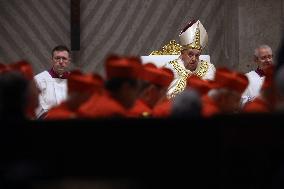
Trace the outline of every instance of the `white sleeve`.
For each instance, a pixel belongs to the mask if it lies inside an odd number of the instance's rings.
[[[179,80],[179,78],[177,78],[173,80],[169,86],[167,92],[167,96],[170,97],[174,91]]]
[[[45,104],[43,95],[45,92],[47,85],[46,87],[46,83],[44,79],[43,78],[35,77],[34,76],[34,80],[38,89],[40,90],[40,95],[39,93],[38,98],[39,104],[35,111],[36,115],[37,119],[38,118],[44,113],[48,110],[44,108],[44,104]]]
[[[45,90],[46,88],[46,83],[44,79],[40,78],[34,78],[35,83],[37,87],[41,92]]]
[[[247,87],[243,93],[241,97],[240,102],[242,107],[248,102],[252,100],[249,93],[248,86]]]
[[[167,97],[169,98],[174,91],[178,82],[180,78],[179,74],[178,73],[174,68],[168,61],[164,66],[164,67],[169,69],[172,70],[172,71],[174,75],[174,77],[171,83],[168,88],[167,93]]]
[[[212,63],[208,63],[209,65],[207,73],[206,73],[202,79],[209,80],[214,80],[215,76],[216,69],[214,65]]]
[[[168,62],[162,67],[170,69],[170,71],[171,69],[174,75],[174,79],[179,77],[178,73],[174,68],[172,65],[173,64],[171,64]]]
[[[246,103],[250,101],[249,96],[242,96],[240,100],[241,107],[243,107]]]

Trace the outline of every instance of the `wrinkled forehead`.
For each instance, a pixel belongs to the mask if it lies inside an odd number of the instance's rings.
[[[272,53],[271,49],[267,48],[259,48],[259,57],[263,56],[272,55]]]
[[[187,54],[200,55],[201,53],[201,51],[197,49],[186,49],[181,51],[183,52],[181,53]]]
[[[69,54],[68,51],[54,51],[53,53],[53,57],[64,57],[69,58]]]

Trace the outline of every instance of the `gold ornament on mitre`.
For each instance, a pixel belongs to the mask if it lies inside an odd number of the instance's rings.
[[[204,27],[199,20],[197,21],[192,21],[187,24],[185,28],[181,31],[179,36],[180,38],[180,42],[182,46],[182,50],[189,49],[196,49],[202,51],[202,49],[204,49],[208,41],[208,36],[206,31]]]

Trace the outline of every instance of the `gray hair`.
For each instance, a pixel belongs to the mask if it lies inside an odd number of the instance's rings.
[[[267,45],[263,44],[265,45],[261,45],[257,47],[254,51],[254,55],[255,57],[259,57],[259,49],[268,49],[271,53],[272,54],[273,53],[271,47]]]
[[[201,116],[202,105],[200,97],[198,93],[194,90],[186,89],[181,93],[176,96],[173,101],[172,110],[171,116],[177,118],[190,118],[197,117]]]

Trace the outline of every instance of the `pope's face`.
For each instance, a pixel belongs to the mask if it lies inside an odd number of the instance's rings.
[[[196,49],[186,49],[188,50],[183,50],[181,53],[181,57],[184,63],[185,68],[191,71],[194,71],[197,67],[199,61],[199,57],[201,53],[201,51]]]
[[[258,66],[261,70],[263,70],[267,68],[271,65],[272,65],[273,61],[273,57],[272,53],[269,49],[265,48],[260,48],[258,51],[258,57],[255,58],[255,60]]]

